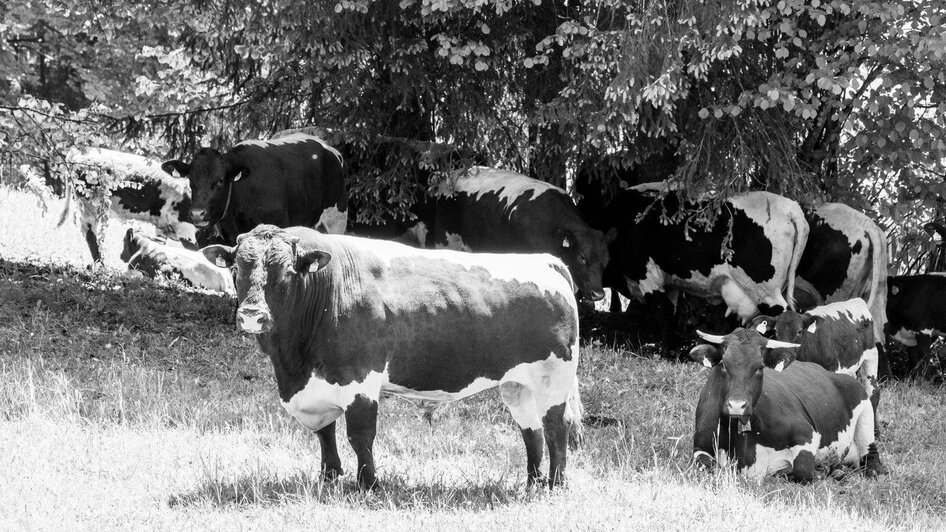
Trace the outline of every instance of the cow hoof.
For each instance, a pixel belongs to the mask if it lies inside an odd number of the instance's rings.
[[[869,455],[864,459],[865,475],[868,478],[877,478],[878,476],[890,474],[888,470],[878,457]]]
[[[367,478],[358,478],[358,486],[359,490],[364,491],[377,491],[381,489],[381,484],[375,477]]]
[[[527,480],[527,487],[526,485],[528,491],[535,490],[542,490],[549,486],[548,479],[544,474],[543,476],[533,477],[529,477]]]
[[[344,470],[340,467],[326,467],[322,469],[322,476],[325,481],[334,481],[341,477],[344,474]]]

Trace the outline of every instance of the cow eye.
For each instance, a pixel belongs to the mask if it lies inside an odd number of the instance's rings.
[[[578,258],[579,263],[584,264],[586,263],[586,260],[584,255],[579,253]]]

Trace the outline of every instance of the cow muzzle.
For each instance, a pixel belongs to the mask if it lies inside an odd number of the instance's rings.
[[[752,430],[748,408],[747,401],[743,400],[728,400],[726,404],[726,413],[732,419],[738,420],[738,433],[744,433]]]
[[[191,217],[191,221],[196,227],[201,228],[206,227],[209,223],[209,218],[206,210],[200,209],[192,209],[190,213]]]
[[[247,307],[241,306],[237,312],[237,320],[239,328],[243,331],[250,334],[260,334],[268,332],[272,329],[272,317],[268,310],[258,307]]]

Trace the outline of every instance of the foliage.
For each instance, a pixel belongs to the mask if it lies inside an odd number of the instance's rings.
[[[89,4],[76,0],[18,0],[1,8],[5,38],[0,40],[0,156],[8,169],[27,163],[61,162],[62,146],[104,145],[164,156],[186,154],[202,143],[220,147],[292,127],[315,126],[343,132],[363,172],[353,177],[368,219],[389,211],[404,214],[430,176],[413,151],[395,154],[392,166],[404,170],[393,183],[365,161],[377,160],[387,137],[450,143],[492,164],[512,168],[558,184],[567,184],[579,167],[592,168],[594,175],[613,182],[618,174],[599,170],[607,165],[645,167],[655,154],[673,153],[675,164],[669,169],[690,196],[707,192],[725,196],[751,187],[772,190],[803,201],[845,201],[899,227],[920,209],[935,217],[935,198],[943,192],[946,95],[946,5],[936,0],[656,0],[647,2],[538,0],[434,0],[303,2],[284,0],[185,0],[172,5],[154,0],[133,5]]]

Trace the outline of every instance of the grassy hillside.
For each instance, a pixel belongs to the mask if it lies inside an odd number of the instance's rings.
[[[354,489],[354,458],[340,423],[340,449],[346,472],[340,482],[325,484],[318,477],[318,446],[315,437],[292,420],[279,406],[272,369],[253,339],[236,331],[232,305],[226,298],[156,284],[112,270],[88,273],[84,268],[88,255],[74,226],[53,231],[54,221],[43,219],[29,196],[0,189],[0,486],[0,528],[170,528],[223,529],[348,528],[561,529],[856,529],[943,528],[946,509],[946,415],[942,388],[894,382],[883,391],[881,452],[893,474],[873,482],[858,475],[801,486],[773,478],[756,484],[726,470],[709,473],[689,469],[695,397],[706,375],[698,365],[673,364],[591,344],[582,350],[582,392],[587,412],[616,419],[617,425],[588,429],[584,448],[568,456],[569,487],[553,493],[524,491],[524,450],[518,430],[493,391],[446,408],[429,426],[409,404],[394,399],[382,402],[376,450],[382,489],[368,494]]]

